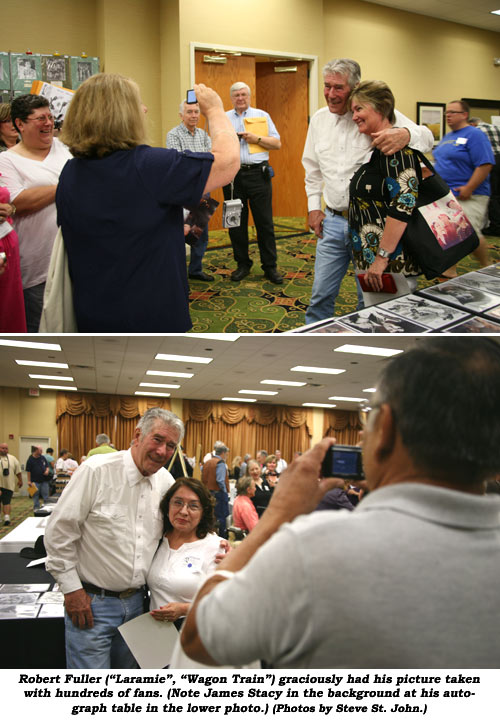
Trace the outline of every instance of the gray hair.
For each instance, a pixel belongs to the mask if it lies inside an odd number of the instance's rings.
[[[236,486],[236,491],[237,495],[246,495],[249,487],[254,480],[249,475],[245,475],[237,481]]]
[[[336,74],[346,76],[348,84],[352,89],[361,81],[361,70],[360,66],[356,61],[349,58],[339,58],[330,60],[322,69],[323,77]]]
[[[240,81],[235,83],[230,87],[230,95],[232,96],[234,92],[238,91],[242,89],[246,89],[248,92],[250,96],[251,94],[251,90],[249,86],[245,83]]]
[[[183,99],[180,104],[179,109],[179,114],[182,115],[184,114],[184,106],[187,104],[191,105],[196,104],[199,108],[199,104],[198,102],[194,103],[187,103],[186,99]]]
[[[370,412],[368,430],[373,430],[380,406],[385,403],[389,405],[403,444],[417,468],[424,471],[431,480],[445,479],[456,487],[486,480],[500,473],[500,416],[498,409],[500,402],[500,344],[492,338],[475,338],[472,343],[467,338],[454,337],[419,340],[413,348],[396,356],[384,367],[371,403],[374,411]]]
[[[184,435],[184,425],[180,418],[170,411],[157,407],[149,408],[140,419],[137,425],[137,429],[140,429],[142,436],[147,435],[151,430],[156,421],[159,420],[164,424],[176,430],[179,434],[179,442],[181,441]]]
[[[101,433],[96,436],[96,444],[99,445],[106,443],[109,444],[110,440],[110,438],[107,434]]]
[[[219,456],[225,452],[229,452],[229,449],[224,443],[220,441],[216,441],[214,445],[214,453]]]

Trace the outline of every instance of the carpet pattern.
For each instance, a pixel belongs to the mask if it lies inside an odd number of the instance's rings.
[[[316,237],[305,230],[305,217],[292,218],[274,218],[278,256],[278,268],[284,278],[284,285],[274,285],[265,278],[261,266],[254,228],[250,228],[250,254],[253,264],[250,274],[240,282],[233,282],[230,278],[231,273],[236,267],[227,230],[210,231],[208,248],[204,258],[203,269],[215,277],[213,282],[190,280],[190,309],[194,333],[211,332],[252,333],[286,332],[303,325],[312,290],[316,244]],[[355,310],[357,294],[352,264],[342,283],[340,293],[336,303],[336,316],[344,315]],[[500,261],[500,238],[487,237],[492,263]],[[458,265],[458,273],[462,274],[478,268],[478,262],[470,255]],[[435,284],[438,280],[428,281],[422,276],[417,283],[419,288]]]
[[[11,502],[11,525],[6,527],[3,526],[3,513],[2,515],[0,525],[0,540],[4,537],[28,517],[33,516],[33,500],[29,497],[14,495]]]

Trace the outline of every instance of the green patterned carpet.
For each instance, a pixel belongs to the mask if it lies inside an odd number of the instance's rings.
[[[250,254],[254,263],[250,275],[239,282],[232,282],[229,275],[236,267],[227,230],[209,232],[209,243],[203,265],[204,271],[216,277],[212,283],[190,280],[190,309],[194,332],[218,332],[249,333],[286,332],[304,324],[305,314],[310,299],[313,280],[316,243],[315,236],[305,231],[305,218],[275,218],[275,227],[278,255],[278,268],[284,277],[284,285],[274,285],[265,278],[261,269],[255,230],[251,228]],[[342,283],[340,294],[336,304],[336,315],[343,315],[356,309],[356,290],[352,265]],[[500,261],[500,238],[487,238],[492,263]],[[459,274],[479,268],[475,258],[468,257],[458,265]],[[435,284],[438,280],[428,281],[422,276],[419,280],[419,288]]]

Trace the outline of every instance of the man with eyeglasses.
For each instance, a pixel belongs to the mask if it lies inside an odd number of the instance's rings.
[[[469,125],[470,108],[466,101],[455,100],[448,103],[445,111],[446,121],[450,129],[433,151],[436,170],[446,182],[462,207],[479,238],[479,246],[473,253],[483,267],[490,264],[487,246],[482,230],[487,220],[487,211],[491,189],[489,175],[495,161],[491,145],[486,135],[478,129]],[[450,268],[446,274],[451,275],[457,273]]]
[[[382,370],[363,437],[363,466],[370,493],[352,512],[332,511],[313,512],[322,496],[337,480],[322,477],[322,461],[335,440],[325,438],[286,469],[260,522],[201,588],[184,625],[181,641],[187,655],[203,664],[241,666],[257,658],[274,668],[499,668],[500,660],[498,599],[500,595],[500,498],[485,494],[486,485],[500,474],[500,344],[492,338],[446,337],[416,340],[413,347],[392,358]]]
[[[66,654],[68,668],[136,668],[137,664],[117,629],[122,623],[143,613],[146,577],[161,536],[163,525],[159,502],[175,480],[163,466],[173,454],[184,433],[183,423],[176,415],[160,408],[151,408],[141,417],[135,430],[133,443],[129,450],[89,457],[75,472],[56,505],[46,532],[47,568],[58,582],[65,597]]]
[[[8,188],[13,211],[12,215],[14,226],[19,238],[19,249],[27,328],[28,332],[38,332],[43,304],[43,298],[50,260],[57,229],[55,194],[60,174],[65,164],[72,156],[67,147],[54,137],[54,121],[47,98],[37,95],[28,94],[15,97],[11,106],[11,120],[21,136],[21,141],[5,152],[0,153],[0,171],[2,183]]]

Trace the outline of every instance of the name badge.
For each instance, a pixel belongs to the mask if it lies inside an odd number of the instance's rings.
[[[456,141],[456,145],[463,145],[467,144],[468,138],[463,137],[459,137]]]

